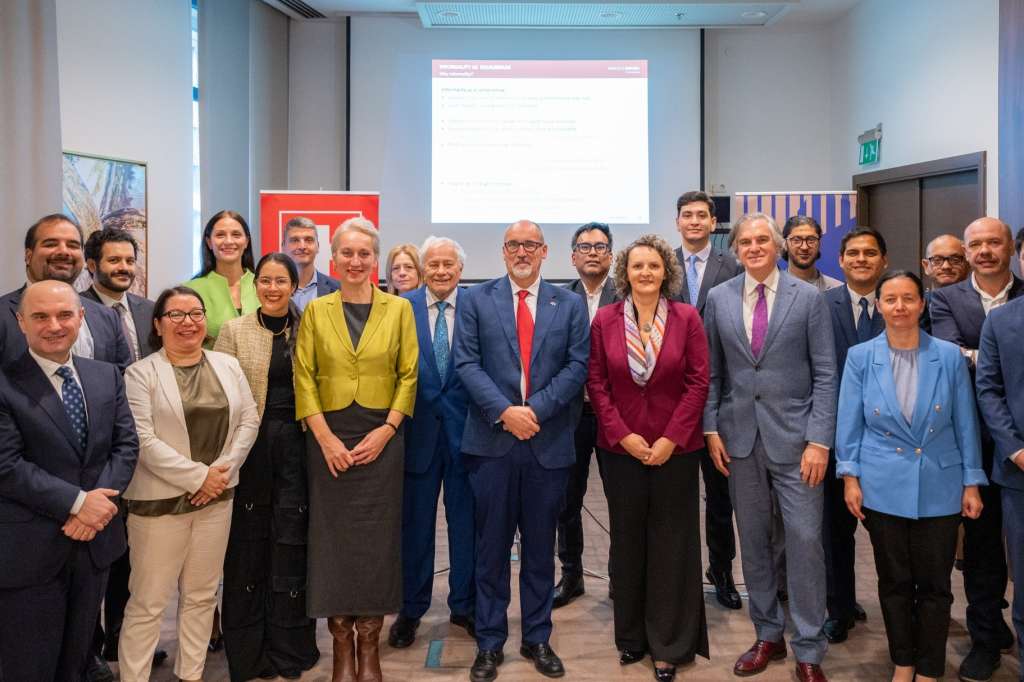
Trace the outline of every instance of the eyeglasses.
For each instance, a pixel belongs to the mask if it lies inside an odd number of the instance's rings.
[[[959,255],[943,256],[937,255],[926,258],[927,260],[932,267],[941,267],[946,263],[954,267],[961,267],[967,262],[964,256]]]
[[[202,322],[206,317],[206,311],[202,309],[194,309],[187,312],[179,310],[174,310],[163,313],[163,317],[169,318],[173,324],[181,324],[184,320],[187,317],[196,323]]]
[[[573,250],[583,254],[588,254],[592,252],[599,255],[603,255],[609,251],[609,244],[602,242],[595,243],[583,242],[579,242],[573,246]]]
[[[816,236],[798,237],[800,236],[791,236],[786,239],[791,245],[798,248],[804,245],[811,247],[817,246],[820,242],[820,238]]]
[[[276,278],[266,277],[261,277],[257,279],[257,284],[264,287],[276,286],[281,288],[290,287],[292,283],[289,278],[281,277]]]
[[[530,240],[522,242],[514,240],[511,240],[504,243],[505,250],[511,253],[515,253],[521,248],[525,249],[526,253],[532,254],[545,244],[544,243]]]

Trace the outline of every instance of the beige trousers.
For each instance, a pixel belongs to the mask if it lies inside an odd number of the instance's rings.
[[[153,656],[158,643],[162,618],[176,587],[179,593],[177,615],[178,650],[174,667],[175,676],[180,679],[193,680],[202,678],[230,528],[232,505],[230,499],[187,514],[150,517],[129,514],[127,522],[131,569],[129,583],[130,597],[125,610],[118,651],[119,669],[121,682],[147,682],[150,677]]]

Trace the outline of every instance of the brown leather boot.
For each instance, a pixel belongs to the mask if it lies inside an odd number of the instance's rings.
[[[382,682],[383,678],[379,658],[379,640],[383,622],[383,617],[357,617],[355,624],[356,634],[358,645],[358,671],[357,682]]]
[[[333,647],[333,670],[331,682],[357,682],[357,677],[355,654],[355,642],[353,629],[356,618],[349,616],[328,617],[328,628],[334,638]]]

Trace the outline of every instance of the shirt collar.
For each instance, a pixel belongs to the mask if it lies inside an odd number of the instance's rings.
[[[581,278],[580,283],[585,293],[589,297],[599,297],[603,292],[604,288],[608,281],[608,274],[605,277],[593,292],[589,291],[586,285]]]
[[[776,293],[780,274],[778,267],[772,269],[771,273],[766,277],[763,283],[769,292]],[[759,282],[755,279],[747,272],[744,273],[744,291],[748,297],[754,293]]]
[[[43,371],[48,378],[56,374],[57,370],[62,367],[66,366],[70,367],[73,373],[77,374],[74,370],[70,352],[69,353],[68,360],[64,363],[58,363],[39,355],[29,347],[29,353]]]
[[[307,285],[303,286],[298,286],[295,292],[305,292],[310,290],[316,288],[319,278],[319,273],[314,270],[314,274],[310,281]]]
[[[995,296],[990,296],[979,287],[976,280],[975,273],[972,273],[970,277],[971,287],[981,296],[983,300],[992,300],[990,301],[1000,300],[1006,298],[1010,289],[1012,288],[1014,281],[1012,274],[1004,288]]]
[[[542,278],[538,276],[536,280],[531,285],[524,289],[527,291],[536,299],[539,293],[539,286]],[[524,290],[521,286],[520,288],[509,276],[509,281],[514,295],[517,295],[519,291]]]
[[[872,291],[865,295],[859,294],[847,285],[847,289],[852,301],[853,305],[859,306],[861,298],[868,301],[869,306],[874,306],[875,302],[875,292]]]
[[[706,262],[710,255],[712,247],[710,241],[704,248],[697,252],[690,252],[685,246],[681,247],[684,257],[684,261],[689,261],[690,256],[697,255],[699,262]]]
[[[435,305],[442,300],[433,295],[429,287],[424,286],[426,298],[426,304],[428,308]],[[456,286],[443,301],[447,302],[454,310],[456,302],[459,287]]]
[[[127,307],[127,303],[126,298],[122,298],[121,300],[113,299],[102,292],[94,286],[91,287],[93,291],[104,305],[108,307],[112,307],[119,302]]]

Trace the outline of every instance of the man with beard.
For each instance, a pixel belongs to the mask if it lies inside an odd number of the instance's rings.
[[[936,237],[927,244],[925,258],[920,262],[924,272],[930,283],[929,291],[934,290],[960,282],[967,278],[970,270],[966,256],[963,242],[954,235],[947,234]]]
[[[292,301],[296,306],[301,314],[310,301],[338,290],[340,282],[316,270],[315,261],[319,251],[318,234],[316,224],[307,217],[295,217],[286,223],[282,237],[282,251],[288,255],[295,264],[299,274],[298,285],[292,297]]]
[[[842,286],[842,282],[820,272],[814,263],[821,257],[820,246],[822,230],[815,218],[805,215],[795,215],[788,218],[782,231],[786,246],[783,257],[788,263],[788,271],[793,276],[815,286],[822,293],[828,290]]]
[[[26,277],[28,284],[51,279],[72,285],[83,268],[83,238],[81,229],[73,219],[63,214],[52,214],[43,217],[27,230],[25,240]],[[83,297],[84,320],[71,353],[77,356],[113,363],[123,371],[131,362],[131,355],[117,314],[95,301]],[[9,362],[21,356],[26,350],[25,338],[18,326],[16,316],[18,306],[25,286],[0,297],[0,361]]]

